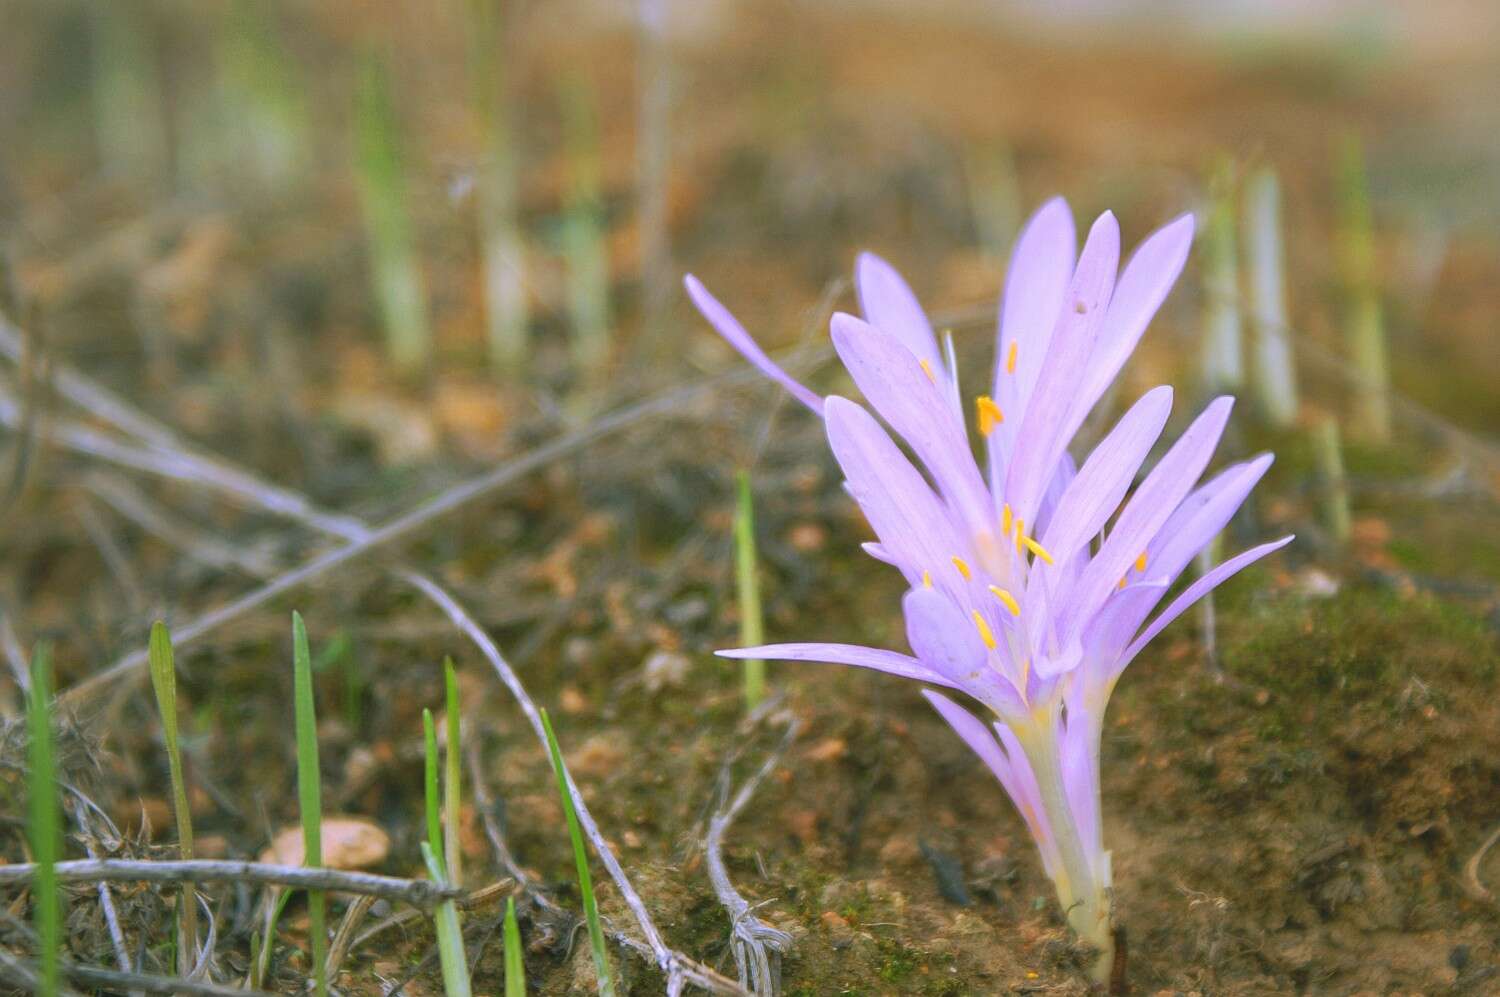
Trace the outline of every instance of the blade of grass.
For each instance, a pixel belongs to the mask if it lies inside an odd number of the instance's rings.
[[[435,726],[431,710],[424,708],[423,713],[424,735],[424,795],[427,838],[442,874],[441,879],[447,880],[447,869],[443,851],[443,839],[441,827],[438,766],[438,753]]]
[[[602,203],[597,117],[594,97],[585,78],[578,76],[566,82],[561,90],[562,115],[565,125],[569,179],[565,210],[561,225],[561,245],[566,264],[568,309],[572,330],[572,355],[580,386],[576,403],[581,415],[602,400],[596,394],[604,382],[610,350],[610,275]]]
[[[615,992],[609,961],[588,865],[587,855],[579,822],[568,787],[568,778],[560,749],[547,710],[541,709],[540,716],[548,741],[548,745],[568,825],[593,958],[598,978],[598,992],[605,997],[613,997]]]
[[[1261,409],[1270,423],[1279,428],[1286,428],[1295,422],[1298,408],[1295,371],[1291,346],[1288,340],[1288,320],[1280,186],[1275,170],[1264,166],[1250,177],[1244,194],[1245,238],[1250,297],[1250,317],[1255,331],[1254,354],[1254,376]]]
[[[304,843],[304,864],[310,867],[321,867],[321,789],[315,709],[312,682],[311,657],[305,625],[300,614],[293,611],[294,704],[299,803]],[[325,896],[321,890],[309,891],[309,927],[316,993],[321,997],[327,993],[326,967]]]
[[[51,727],[51,675],[50,646],[40,642],[33,651],[28,702],[29,763],[28,768],[28,829],[33,859],[38,868],[33,887],[33,920],[39,943],[39,993],[49,995],[58,993],[61,938],[61,902],[55,868],[60,852],[60,810],[55,774],[53,737]]]
[[[518,924],[516,917],[514,896],[507,898],[506,910],[503,924],[503,945],[505,976],[505,997],[525,997],[526,988],[524,963]]]
[[[179,852],[182,860],[192,860],[194,851],[194,837],[181,760],[178,730],[175,661],[169,630],[159,619],[153,623],[150,633],[148,650],[151,679],[162,722],[168,757],[174,816],[179,837]],[[180,974],[187,977],[197,955],[197,904],[193,884],[184,883],[179,898],[179,924],[180,938],[178,966]]]
[[[471,989],[461,926],[456,903],[448,899],[434,909],[434,923],[444,984],[444,991],[447,997],[470,997]],[[419,844],[430,875],[435,881],[444,882],[441,860],[428,840]]]
[[[444,659],[446,746],[443,801],[444,815],[444,856],[448,883],[461,886],[460,825],[461,793],[461,720],[459,694],[454,664],[450,656]]]
[[[421,843],[422,854],[432,880],[445,884],[450,882],[444,860],[442,831],[440,815],[437,736],[431,709],[423,709],[425,759],[424,774],[425,813],[428,839]],[[445,993],[450,997],[469,997],[470,983],[460,920],[455,902],[445,901],[434,910],[434,926],[437,937]],[[456,698],[451,679],[451,662],[445,662],[445,673],[449,681],[450,705]]]
[[[748,470],[742,470],[737,473],[736,506],[734,523],[741,646],[758,646],[764,642],[764,626],[758,579],[758,561],[754,533],[753,500]],[[747,659],[744,663],[743,679],[746,708],[752,711],[765,696],[765,661],[758,659]]]
[[[1202,377],[1205,388],[1213,392],[1240,388],[1243,379],[1242,320],[1238,287],[1238,255],[1234,193],[1234,163],[1226,155],[1215,167],[1209,181],[1209,199],[1204,268],[1204,333],[1202,355]]]
[[[360,76],[356,114],[359,188],[368,237],[374,287],[391,360],[402,372],[413,373],[427,364],[431,347],[426,295],[412,235],[401,141],[387,68],[383,60],[373,52],[366,57]]]
[[[1375,234],[1363,148],[1357,135],[1347,132],[1339,143],[1337,168],[1338,234],[1338,258],[1344,295],[1344,333],[1347,352],[1357,374],[1351,434],[1375,443],[1388,441],[1391,435],[1390,380],[1382,303],[1380,299]]]

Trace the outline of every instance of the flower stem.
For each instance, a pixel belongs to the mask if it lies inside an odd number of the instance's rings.
[[[1055,871],[1054,883],[1065,918],[1075,933],[1099,953],[1090,967],[1090,976],[1096,982],[1108,982],[1114,958],[1114,943],[1111,919],[1110,868],[1107,854],[1100,857],[1097,870],[1086,853],[1077,820],[1068,799],[1062,775],[1061,752],[1055,720],[1041,722],[1029,729],[1012,728],[1020,741],[1036,778],[1043,808],[1047,815],[1061,860],[1061,868]]]

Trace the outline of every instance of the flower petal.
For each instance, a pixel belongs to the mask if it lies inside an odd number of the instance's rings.
[[[987,666],[987,651],[974,625],[952,601],[935,589],[916,587],[908,591],[902,601],[909,643],[917,658],[924,664],[958,684],[975,679]]]
[[[906,575],[909,584],[917,585],[923,572],[947,563],[959,546],[949,524],[949,513],[930,486],[876,420],[861,405],[837,396],[829,396],[824,405],[825,423],[831,448],[846,478],[848,491],[860,506],[886,553]]]
[[[1097,535],[1120,504],[1149,452],[1159,437],[1171,410],[1173,393],[1169,386],[1161,386],[1148,392],[1137,401],[1093,451],[1064,494],[1048,524],[1042,542],[1060,567]]]
[[[1195,581],[1164,609],[1126,649],[1114,669],[1116,675],[1163,629],[1193,604],[1224,581],[1255,561],[1284,547],[1294,539],[1294,534],[1254,547],[1220,564]]]
[[[834,315],[831,325],[835,348],[857,385],[878,413],[908,443],[929,472],[941,493],[975,533],[988,528],[994,515],[987,491],[969,447],[967,432],[935,375],[929,378],[914,354],[892,335],[853,316],[841,313]]]
[[[784,387],[791,394],[815,413],[822,413],[822,400],[817,394],[799,383],[765,353],[734,317],[704,286],[695,276],[687,275],[683,280],[688,294],[699,311],[715,328],[724,339],[761,372]]]
[[[894,335],[919,359],[925,359],[937,370],[946,369],[931,324],[913,292],[900,275],[889,263],[872,253],[864,252],[858,257],[856,265],[856,288],[862,313],[868,322]]]
[[[1066,447],[1083,419],[1071,415],[1073,397],[1086,370],[1100,325],[1109,303],[1119,254],[1119,229],[1113,215],[1106,211],[1093,226],[1075,272],[1032,395],[1021,414],[1020,430],[1007,472],[1004,499],[1024,521],[1033,523],[1043,494]]]
[[[874,670],[906,678],[956,689],[953,683],[925,666],[915,658],[889,650],[837,643],[786,643],[715,651],[716,656],[737,659],[755,659],[815,662],[846,665]]]
[[[1056,846],[1029,762],[1012,735],[1010,745],[1003,746],[997,738],[1009,733],[1001,724],[990,728],[968,711],[941,694],[925,689],[923,694],[960,737],[992,771],[1024,819],[1041,852],[1045,869],[1050,877],[1060,864]]]
[[[1076,237],[1071,210],[1063,197],[1055,197],[1039,208],[1024,227],[1015,244],[1007,273],[1000,312],[993,396],[1007,413],[1013,412],[1019,420],[1039,375],[1072,276],[1076,257]],[[997,435],[1010,426],[1009,436],[1013,437],[1017,423],[1013,421],[997,428]],[[1014,372],[1009,369],[1012,343],[1016,348]]]
[[[1125,506],[1099,552],[1084,571],[1073,594],[1062,629],[1066,634],[1075,634],[1097,610],[1140,555],[1157,535],[1161,527],[1197,481],[1216,448],[1233,404],[1233,398],[1225,396],[1212,401],[1155,466]]]
[[[1251,460],[1229,467],[1185,499],[1161,529],[1158,540],[1153,542],[1148,561],[1152,575],[1174,580],[1198,552],[1223,530],[1250,492],[1270,467],[1274,459],[1272,454],[1263,454]]]
[[[1126,265],[1117,284],[1077,402],[1085,408],[1082,417],[1086,416],[1131,355],[1149,323],[1182,271],[1193,239],[1195,223],[1192,214],[1185,214],[1159,229],[1143,242]]]

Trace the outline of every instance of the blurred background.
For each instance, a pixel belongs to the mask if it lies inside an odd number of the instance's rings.
[[[1105,784],[1162,825],[1235,813],[1230,781],[1271,815],[1179,860],[1201,883],[1120,859],[1148,943],[1141,973],[1163,986],[1411,985],[1467,979],[1494,951],[1485,914],[1451,883],[1500,805],[1494,661],[1500,585],[1500,6],[1486,0],[1210,2],[893,0],[7,0],[0,14],[0,631],[12,664],[41,636],[56,641],[60,689],[73,688],[140,647],[154,615],[184,626],[342,541],[308,509],[380,525],[507,461],[517,472],[453,514],[424,520],[400,551],[457,591],[593,753],[576,764],[580,781],[610,789],[601,811],[693,941],[700,894],[669,886],[738,715],[737,678],[705,654],[736,639],[730,524],[735,470],[752,471],[771,639],[840,638],[901,647],[898,579],[847,558],[863,533],[814,426],[744,368],[685,301],[680,277],[695,272],[764,344],[823,390],[851,390],[826,363],[829,312],[856,309],[849,278],[856,252],[869,248],[896,264],[975,369],[985,370],[1011,240],[1035,206],[1064,193],[1081,223],[1114,209],[1128,247],[1185,210],[1199,218],[1193,257],[1104,413],[1162,380],[1179,385],[1179,423],[1219,390],[1244,398],[1221,459],[1275,448],[1279,464],[1224,543],[1228,552],[1290,528],[1302,539],[1171,644],[1174,674],[1118,708],[1138,725],[1157,701],[1241,718],[1170,743],[1203,782]],[[810,927],[801,980],[812,994],[847,978],[899,993],[916,965],[949,966],[965,980],[1072,979],[1043,948],[1046,915],[1002,903],[982,916],[1021,919],[1028,954],[1008,963],[947,915],[902,800],[932,798],[936,817],[921,833],[1000,897],[1030,853],[1003,800],[973,802],[968,762],[906,689],[789,667],[782,678],[823,753],[745,831],[782,881],[759,888]],[[362,560],[297,598],[328,653],[320,683],[339,717],[326,748],[342,805],[404,824],[420,776],[410,740],[440,652],[471,653],[445,622]],[[185,653],[208,831],[238,855],[287,815],[283,601],[274,612],[242,614]],[[513,796],[513,843],[549,871],[564,869],[543,757],[511,723],[512,709],[479,673],[466,675],[488,754]],[[124,724],[92,765],[129,825],[134,801],[163,794],[147,733]],[[1223,856],[1237,855],[1248,882],[1297,881],[1301,906],[1235,898]],[[1376,730],[1379,719],[1433,708],[1447,719],[1427,748]],[[100,684],[87,702],[109,718],[149,716],[140,688]],[[851,898],[852,882],[882,876],[927,914]],[[1248,728],[1273,747],[1224,775]],[[1296,854],[1250,856],[1250,839],[1285,833]],[[946,941],[894,965],[892,951],[923,932]],[[942,745],[930,771],[889,739]],[[0,710],[15,715],[20,681],[0,672]],[[1404,781],[1362,792],[1395,755]],[[1322,729],[1310,701],[1360,725]],[[1353,953],[1426,932],[1377,961]],[[1117,760],[1150,734],[1111,733]],[[1240,664],[1240,685],[1193,684]],[[237,770],[243,757],[265,758],[267,776]],[[672,773],[670,801],[650,771]]]

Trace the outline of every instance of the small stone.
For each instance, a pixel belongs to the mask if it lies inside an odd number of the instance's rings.
[[[692,663],[687,657],[677,652],[665,650],[657,650],[648,656],[642,667],[642,682],[648,692],[655,693],[665,688],[681,686],[686,680]]]
[[[559,696],[559,705],[563,712],[570,715],[576,715],[587,711],[589,707],[589,701],[575,686],[567,685],[561,689]]]
[[[792,527],[787,539],[790,545],[796,550],[803,553],[812,553],[821,550],[826,546],[828,535],[826,528],[816,523],[800,523]]]
[[[324,817],[321,827],[322,860],[325,867],[343,870],[365,869],[383,862],[389,854],[390,838],[382,828],[365,818],[354,816]],[[277,833],[271,845],[260,854],[259,862],[296,866],[303,864],[305,857],[303,834],[300,824],[285,827]]]
[[[808,760],[816,762],[831,762],[843,757],[847,752],[847,744],[842,738],[830,737],[811,747],[806,754]]]

